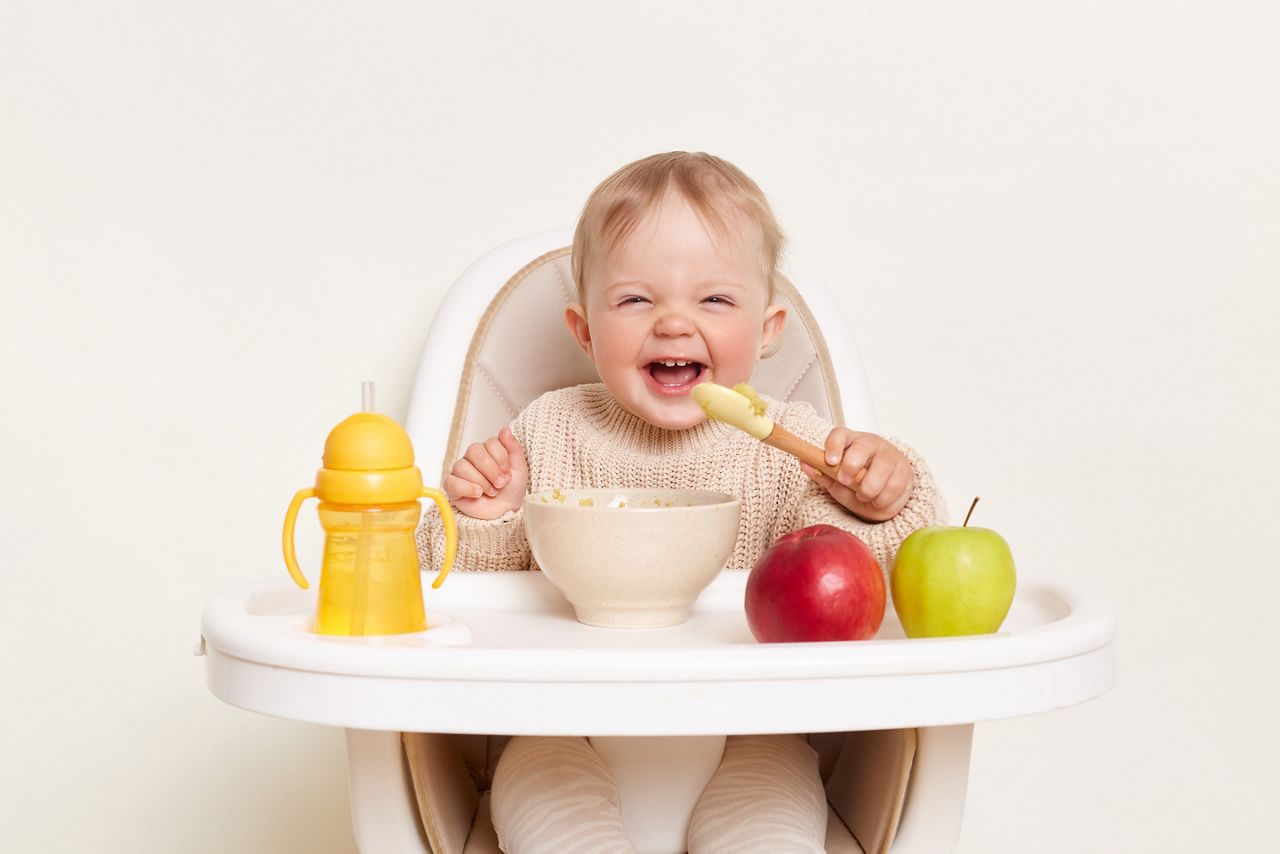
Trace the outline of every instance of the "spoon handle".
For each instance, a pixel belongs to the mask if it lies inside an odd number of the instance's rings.
[[[793,456],[831,478],[836,479],[837,469],[826,463],[824,450],[802,439],[775,422],[773,430],[763,441],[767,444]],[[853,486],[859,486],[868,469],[864,468],[859,470],[855,476]]]

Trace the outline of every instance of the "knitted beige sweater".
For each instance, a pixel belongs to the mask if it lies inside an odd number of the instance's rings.
[[[908,503],[896,517],[881,523],[864,522],[833,500],[826,491],[804,475],[797,460],[725,423],[708,421],[687,430],[668,430],[653,426],[623,409],[601,383],[550,391],[530,403],[510,426],[525,449],[529,467],[531,493],[561,488],[689,488],[718,491],[738,496],[741,501],[739,532],[729,567],[750,569],[779,535],[822,522],[850,531],[870,546],[886,573],[902,541],[916,528],[938,523],[944,512],[929,469],[912,449],[893,441],[909,458],[915,472],[915,485]],[[521,509],[494,520],[477,520],[455,511],[459,539],[455,567],[460,570],[519,570],[535,567],[525,535]],[[821,448],[833,426],[823,422],[808,403],[767,400],[767,417]],[[444,549],[443,525],[435,508],[429,504],[418,532],[419,559],[424,568],[437,568]]]

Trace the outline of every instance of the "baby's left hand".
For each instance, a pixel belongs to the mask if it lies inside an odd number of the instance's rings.
[[[840,504],[865,521],[879,522],[894,518],[908,502],[914,483],[914,470],[906,457],[897,447],[876,434],[857,432],[838,426],[828,436],[824,447],[827,464],[838,469],[836,480],[802,463],[801,467],[807,475],[817,481]],[[858,473],[866,468],[859,483],[854,484]]]

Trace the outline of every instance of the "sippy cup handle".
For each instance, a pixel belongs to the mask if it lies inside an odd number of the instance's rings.
[[[283,546],[285,562],[290,575],[300,588],[308,589],[309,583],[301,571],[296,560],[294,531],[297,516],[304,501],[308,498],[317,496],[315,488],[307,488],[298,491],[293,498],[286,513],[283,530]]]
[[[422,497],[429,498],[435,503],[440,513],[445,529],[445,552],[440,573],[432,584],[432,589],[439,588],[445,579],[452,564],[456,553],[457,539],[456,524],[446,496],[438,490],[424,487],[422,493]]]

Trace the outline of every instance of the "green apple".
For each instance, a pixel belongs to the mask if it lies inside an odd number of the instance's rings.
[[[1016,588],[1016,575],[1012,554],[1006,541],[994,530],[967,526],[976,502],[975,498],[962,526],[929,526],[916,530],[902,543],[891,570],[890,579],[892,601],[907,637],[935,637],[991,633],[997,631],[1008,613]]]

